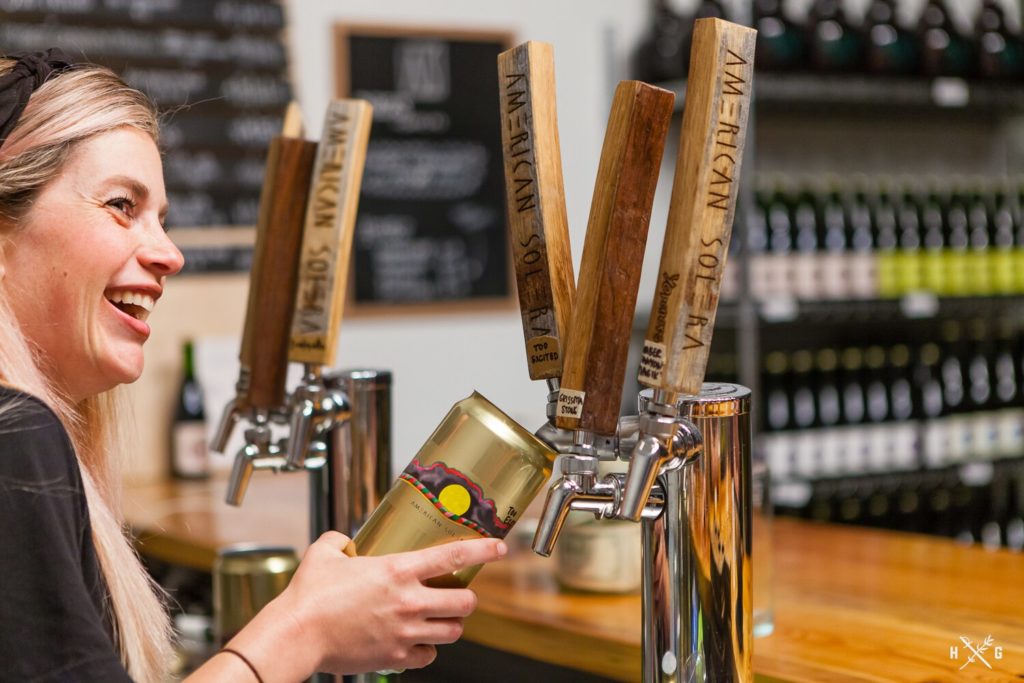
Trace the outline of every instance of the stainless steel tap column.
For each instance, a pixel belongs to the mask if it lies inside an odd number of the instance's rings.
[[[391,400],[392,374],[387,370],[351,370],[332,375],[328,382],[344,392],[349,401],[351,413],[349,420],[335,429],[326,441],[331,482],[329,496],[328,526],[352,538],[380,502],[393,483],[391,468]]]
[[[703,436],[703,454],[662,472],[657,479],[664,499],[662,514],[654,519],[643,519],[643,642],[645,683],[716,683],[752,681],[752,568],[750,390],[734,384],[705,383],[699,395],[683,397],[679,404],[680,417],[691,421]]]

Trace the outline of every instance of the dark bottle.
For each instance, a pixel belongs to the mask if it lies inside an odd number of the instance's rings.
[[[922,286],[929,291],[940,294],[945,292],[947,288],[945,249],[946,245],[945,218],[945,208],[939,190],[933,185],[923,200],[921,211],[922,236],[921,281]]]
[[[824,231],[823,238],[824,252],[822,256],[822,290],[823,298],[838,299],[846,299],[851,297],[851,268],[846,213],[843,204],[840,183],[836,180],[832,180],[820,201],[821,211],[821,225]]]
[[[691,24],[682,17],[672,8],[667,0],[657,0],[655,4],[653,23],[649,34],[639,47],[634,56],[634,70],[640,80],[651,82],[657,82],[682,79],[687,76],[686,69],[688,58],[684,51],[689,47],[690,37],[689,33]]]
[[[798,26],[786,17],[782,7],[782,0],[754,0],[754,25],[758,32],[755,60],[756,68],[768,71],[783,71],[796,69],[802,65],[805,51],[803,34]]]
[[[873,206],[873,227],[874,233],[872,241],[877,255],[877,273],[878,295],[884,298],[896,297],[905,291],[900,288],[899,269],[899,233],[896,207],[898,198],[894,196],[894,189],[890,180],[886,179],[882,183]]]
[[[812,68],[822,72],[854,72],[860,68],[863,52],[863,37],[852,25],[845,11],[841,0],[815,0],[809,12],[806,26],[808,51]]]
[[[920,203],[912,186],[905,186],[901,195],[897,209],[897,220],[899,236],[898,257],[896,265],[897,289],[901,292],[923,290],[922,235]]]
[[[1019,36],[1010,30],[1001,3],[997,0],[983,0],[975,25],[975,40],[978,46],[978,71],[983,78],[997,80],[1008,80],[1017,79],[1024,75],[1024,45]]]
[[[787,355],[782,352],[770,352],[765,358],[765,370],[764,389],[766,398],[765,405],[765,419],[764,424],[767,431],[776,432],[793,428],[789,399],[790,392],[788,372],[790,367]]]
[[[865,64],[868,71],[879,75],[894,76],[909,75],[917,70],[917,47],[913,35],[901,26],[898,19],[895,0],[873,0],[865,17],[865,29],[866,43]]]
[[[945,0],[929,0],[921,14],[918,29],[921,71],[927,77],[958,77],[965,78],[972,75],[974,58],[971,43],[957,28],[952,19]]]
[[[767,207],[767,219],[769,242],[770,267],[769,271],[770,289],[772,293],[790,296],[794,293],[793,253],[793,228],[790,210],[789,191],[788,185],[780,179]]]
[[[824,236],[820,226],[815,197],[809,185],[805,184],[797,196],[792,208],[796,253],[793,271],[793,282],[794,294],[800,299],[812,301],[821,298],[821,260],[819,252],[819,239]]]
[[[946,248],[944,286],[939,292],[955,296],[964,296],[972,293],[969,260],[970,238],[968,216],[968,198],[961,185],[955,188],[945,207],[945,217],[944,240]]]
[[[973,188],[968,203],[967,211],[969,246],[967,266],[968,266],[968,290],[971,295],[986,296],[994,293],[994,277],[992,255],[992,243],[994,239],[994,227],[990,221],[990,206],[980,185]]]
[[[874,233],[871,208],[866,187],[866,179],[860,178],[855,182],[854,191],[846,194],[845,201],[847,240],[850,250],[848,260],[851,297],[855,299],[871,299],[877,296],[877,278],[873,239]]]
[[[171,433],[171,472],[174,477],[186,479],[199,479],[209,477],[210,465],[205,426],[205,416],[201,386],[196,379],[194,361],[194,351],[192,341],[187,341],[183,346],[183,376],[179,391]]]
[[[1015,290],[1015,283],[1017,275],[1014,271],[1014,257],[1015,221],[1011,194],[1005,185],[1000,184],[992,191],[990,208],[991,240],[992,245],[989,260],[991,264],[991,283],[993,294],[1012,294]]]

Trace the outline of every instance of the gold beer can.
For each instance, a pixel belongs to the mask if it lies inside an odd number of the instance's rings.
[[[550,478],[556,453],[546,444],[506,415],[478,392],[457,403],[399,477],[353,540],[357,554],[374,556],[426,548],[449,542],[477,538],[504,538],[526,508]],[[428,585],[439,587],[465,587],[480,569],[478,565],[427,581]]]
[[[213,572],[214,636],[218,646],[223,646],[261,610],[287,587],[299,564],[299,559],[293,548],[250,544],[239,544],[221,549],[215,562]]]

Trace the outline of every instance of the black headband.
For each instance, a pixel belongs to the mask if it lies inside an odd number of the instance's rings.
[[[14,67],[6,74],[0,77],[0,148],[17,123],[33,92],[42,85],[51,74],[66,69],[74,63],[63,51],[54,48],[39,52],[21,52],[8,54],[6,58],[16,60]]]

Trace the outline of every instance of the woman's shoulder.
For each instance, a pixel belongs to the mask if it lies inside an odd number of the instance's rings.
[[[0,475],[37,477],[58,475],[65,476],[74,471],[71,466],[75,464],[74,453],[64,427],[52,409],[36,397],[12,387],[0,385]]]

